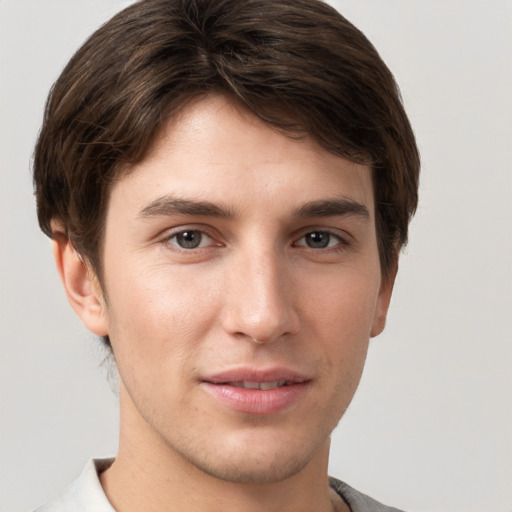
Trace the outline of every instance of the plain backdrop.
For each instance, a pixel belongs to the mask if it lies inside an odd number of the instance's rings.
[[[512,122],[512,4],[510,0],[332,0],[332,4],[368,35],[396,76],[421,149],[423,163],[420,207],[411,227],[410,244],[403,256],[386,332],[371,342],[367,366],[356,397],[333,437],[330,473],[384,502],[415,512],[512,512]],[[38,231],[30,174],[31,157],[48,90],[74,51],[96,27],[130,2],[118,0],[0,0],[1,141],[0,184],[0,342],[1,439],[0,510],[24,512],[51,498],[77,475],[88,458],[115,454],[117,443],[117,399],[110,389],[97,341],[85,331],[66,302],[52,260],[50,242]]]

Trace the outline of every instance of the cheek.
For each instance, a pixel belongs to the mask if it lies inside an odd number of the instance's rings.
[[[304,308],[312,312],[311,321],[335,334],[337,332],[346,342],[363,337],[369,338],[376,311],[380,285],[380,276],[376,273],[361,277],[360,274],[353,273],[345,275],[341,274],[332,278],[322,287],[322,292],[312,292],[308,295],[314,295],[314,300],[310,300],[308,304],[304,304]]]
[[[216,316],[216,305],[211,289],[213,280],[194,277],[192,268],[188,271],[173,272],[171,267],[163,265],[154,267],[138,272],[129,269],[144,269],[144,264],[127,264],[124,269],[119,267],[111,269],[110,278],[106,285],[108,297],[109,332],[118,365],[129,364],[133,369],[146,367],[147,371],[160,365],[174,364],[194,356],[199,341],[209,329]]]
[[[359,380],[366,356],[369,340],[375,316],[380,280],[379,274],[362,279],[349,276],[341,277],[324,288],[324,293],[317,295],[315,300],[309,301],[308,314],[308,323],[316,329],[311,335],[325,345],[323,349],[328,356],[329,364],[328,370],[333,372],[333,378],[343,380],[342,384],[355,389]]]

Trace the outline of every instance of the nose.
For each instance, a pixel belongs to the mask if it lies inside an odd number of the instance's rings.
[[[279,257],[275,250],[257,251],[253,249],[238,255],[225,280],[225,299],[222,315],[223,328],[232,335],[267,344],[285,336],[297,333],[299,329],[299,319],[298,312],[294,303],[294,289],[292,272],[283,257]]]

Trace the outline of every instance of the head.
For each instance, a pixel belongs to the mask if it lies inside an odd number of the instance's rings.
[[[160,405],[145,395],[139,383],[151,381],[155,361],[162,361],[161,377],[181,374],[186,368],[205,385],[206,357],[189,339],[168,361],[157,353],[168,348],[170,330],[177,341],[191,334],[186,325],[175,327],[197,309],[205,318],[192,340],[202,340],[218,370],[245,361],[258,361],[266,368],[273,360],[302,371],[307,377],[310,404],[322,403],[317,416],[329,418],[320,429],[313,418],[308,428],[298,433],[296,417],[276,434],[259,429],[284,448],[273,455],[296,453],[298,445],[310,447],[278,476],[284,478],[311,459],[339,419],[355,391],[366,350],[364,340],[382,330],[399,251],[407,240],[408,223],[416,207],[419,166],[418,150],[393,77],[365,35],[324,2],[306,0],[146,0],[133,4],[100,28],[73,57],[52,89],[35,153],[34,172],[39,221],[44,232],[56,240],[66,240],[87,267],[103,296],[101,327],[91,329],[112,344],[132,409],[149,402],[150,409],[137,411],[174,446],[188,446],[181,454],[192,459],[206,448],[194,438],[166,431],[170,418],[159,412],[168,402],[183,403],[183,396],[191,396],[189,416],[184,409],[183,421],[190,425],[195,409],[205,406],[206,420],[219,412],[192,386],[189,395],[185,383],[180,398],[163,397]],[[209,222],[192,261],[179,259],[183,244],[195,244],[200,229],[168,234],[165,242],[183,271],[164,270],[160,252],[143,249],[125,257],[120,248],[130,246],[124,230],[133,219],[155,219],[167,211],[191,208],[190,203],[176,203],[175,198],[194,197],[191,185],[202,200],[192,206],[194,219]],[[308,252],[328,233],[322,229],[306,231],[303,219],[338,217],[340,208],[347,208],[361,235],[361,259],[355,243],[344,262],[332,251],[319,259]],[[199,269],[204,293],[177,295],[170,303],[163,282],[188,287],[191,268]],[[255,424],[275,428],[274,418],[245,421],[248,432],[238,430],[229,454],[244,454],[245,436]],[[265,246],[267,255],[282,254],[281,261],[259,260],[250,252],[247,231],[259,248],[272,236],[276,244]],[[145,295],[145,319],[124,330],[137,314],[137,306],[124,300]],[[122,272],[144,270],[145,279],[125,287]],[[292,339],[301,357],[289,355],[284,344],[271,344],[281,338]],[[243,278],[254,279],[252,296],[240,301]],[[238,418],[222,416],[218,436],[229,431]],[[244,155],[254,164],[247,175],[232,174],[233,168],[242,168]],[[267,310],[259,317],[242,311],[240,303]],[[317,336],[322,350],[315,354],[305,340]],[[217,160],[228,154],[232,164],[220,173]],[[225,337],[231,351],[221,353],[214,341]],[[327,249],[344,243],[338,235],[329,234]],[[294,274],[293,265],[301,260],[311,273]],[[214,271],[204,274],[204,260],[219,262]],[[155,326],[154,353],[144,338]],[[271,191],[288,196],[274,208]],[[254,352],[238,342],[241,338],[258,343]],[[252,462],[268,474],[262,454]],[[228,479],[222,464],[209,471]],[[259,199],[271,218],[259,218]],[[257,278],[278,280],[264,289]],[[319,295],[315,283],[322,282],[329,293]],[[277,251],[278,241],[288,241],[287,250]],[[334,269],[351,269],[345,280]],[[221,252],[232,243],[238,252]],[[346,336],[346,345],[336,343],[338,336]],[[278,296],[281,289],[289,290],[290,297]],[[298,303],[314,296],[316,304]],[[260,155],[268,151],[272,166]],[[312,306],[319,308],[314,319],[309,311]],[[160,172],[169,165],[171,177]],[[133,358],[140,361],[139,369],[132,366]],[[347,194],[348,202],[336,201]]]
[[[76,53],[52,88],[34,157],[34,177],[40,226],[49,237],[64,232],[84,259],[88,261],[101,281],[102,274],[101,253],[106,211],[112,183],[130,171],[132,165],[143,158],[164,121],[175,116],[195,97],[214,92],[226,94],[242,104],[268,125],[291,138],[311,137],[329,152],[371,166],[374,185],[378,244],[382,273],[387,274],[407,239],[408,223],[416,208],[419,166],[419,158],[414,136],[401,102],[398,89],[392,75],[372,45],[361,32],[324,2],[293,0],[274,1],[260,0],[148,0],[138,2],[121,12],[98,30]]]

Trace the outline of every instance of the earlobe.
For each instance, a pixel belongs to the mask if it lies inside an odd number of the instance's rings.
[[[52,242],[55,262],[69,302],[72,307],[87,329],[98,336],[108,335],[108,326],[106,308],[99,284],[93,270],[83,260],[73,247],[67,236],[61,233],[54,233],[54,238]]]
[[[398,256],[396,256],[393,261],[386,276],[382,279],[377,302],[373,325],[370,334],[371,338],[377,336],[385,329],[387,314],[398,269]]]

